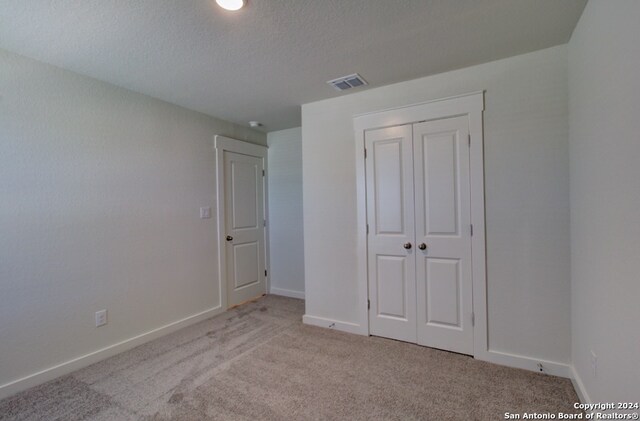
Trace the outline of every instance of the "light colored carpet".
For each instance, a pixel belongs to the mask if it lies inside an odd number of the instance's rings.
[[[359,336],[302,325],[303,301],[269,295],[259,300],[159,339],[66,376],[0,401],[0,420],[346,420],[504,420],[504,412],[572,412],[572,405],[578,399],[569,380],[481,362],[465,356],[380,338]]]

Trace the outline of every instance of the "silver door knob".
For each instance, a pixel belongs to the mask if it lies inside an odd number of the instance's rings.
[[[420,250],[424,250],[427,249],[427,245],[425,243],[421,243],[418,247]]]
[[[412,244],[409,242],[408,242],[404,244],[403,247],[408,250],[412,248]]]
[[[232,241],[233,239],[233,237],[229,235],[226,236],[226,241]]]

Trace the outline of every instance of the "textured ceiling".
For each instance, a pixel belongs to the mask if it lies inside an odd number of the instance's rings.
[[[300,104],[344,94],[335,91],[324,82],[357,71],[374,87],[463,67],[540,49],[567,42],[587,0],[248,0],[248,6],[238,12],[228,12],[217,7],[214,0],[0,0],[0,47],[33,58],[196,110],[244,125],[250,120],[262,121],[266,132],[300,125]]]

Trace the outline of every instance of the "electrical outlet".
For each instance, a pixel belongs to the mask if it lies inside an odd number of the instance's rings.
[[[95,314],[95,321],[96,327],[99,327],[107,324],[107,310],[105,309],[103,310],[97,311]]]
[[[207,219],[211,218],[211,207],[201,207],[200,210],[200,218],[203,219]]]
[[[597,356],[593,350],[590,351],[591,355],[591,359],[592,371],[594,378],[597,377]]]

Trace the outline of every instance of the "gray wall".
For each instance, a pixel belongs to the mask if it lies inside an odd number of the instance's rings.
[[[588,397],[592,402],[625,401],[638,401],[640,392],[640,235],[640,1],[620,0],[613,2],[589,1],[569,44],[571,199],[572,293],[572,360],[577,377]],[[591,351],[597,356],[597,371],[593,372]]]
[[[217,133],[266,145],[266,135],[0,50],[0,395],[2,385],[219,305],[218,288],[215,201],[215,158],[212,138]],[[95,329],[94,311],[107,308],[110,324]],[[211,206],[214,211],[213,219],[199,220],[200,206]]]
[[[472,67],[303,105],[302,110],[306,315],[362,325],[357,309],[366,302],[366,296],[359,296],[356,280],[356,202],[355,145],[352,118],[358,114],[486,89],[486,106],[484,111],[489,345],[492,350],[568,364],[570,356],[570,273],[567,50],[565,45]]]
[[[268,177],[269,191],[270,278],[271,284],[270,288],[272,293],[300,298],[304,298],[304,262],[302,176],[301,127],[268,133],[268,143],[269,173]]]

